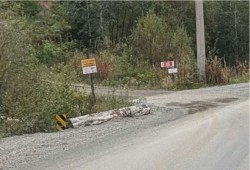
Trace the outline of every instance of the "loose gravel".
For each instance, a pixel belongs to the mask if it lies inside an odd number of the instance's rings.
[[[249,83],[243,83],[241,84],[215,87],[192,90],[179,91],[160,95],[147,97],[147,101],[152,110],[153,113],[145,116],[128,118],[117,118],[106,123],[94,126],[82,127],[75,129],[68,129],[63,132],[27,134],[20,136],[16,136],[0,139],[0,169],[15,169],[31,162],[39,160],[41,158],[56,154],[60,152],[65,152],[80,145],[84,145],[111,135],[115,133],[119,134],[133,131],[134,133],[172,121],[196,112],[205,110],[213,107],[227,105],[238,100],[246,100],[249,96]],[[194,110],[191,113],[190,110]]]
[[[149,115],[133,118],[118,118],[110,121],[103,124],[92,126],[84,127],[80,127],[76,129],[68,129],[64,131],[60,132],[52,133],[46,133],[28,134],[20,136],[16,136],[0,139],[0,166],[4,169],[16,168],[24,164],[37,159],[48,156],[48,155],[55,154],[59,152],[66,151],[79,145],[83,145],[97,140],[109,135],[113,133],[121,133],[125,130],[132,129],[138,130],[148,128],[157,124],[161,124],[178,118],[185,115],[185,112],[174,110],[169,110],[165,109],[166,113],[159,112],[155,112]]]

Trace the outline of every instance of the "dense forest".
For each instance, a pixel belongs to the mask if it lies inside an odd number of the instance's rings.
[[[83,82],[88,83],[88,77],[82,75],[80,60],[86,58],[86,50],[90,51],[91,57],[96,57],[98,73],[94,75],[94,82],[103,85],[142,88],[165,88],[173,89],[194,87],[198,84],[196,62],[196,34],[195,1],[60,1],[1,1],[0,6],[0,117],[0,122],[10,129],[2,129],[7,135],[41,131],[51,131],[53,123],[52,119],[55,113],[67,113],[71,116],[82,115],[93,111],[94,103],[86,93],[78,93],[70,88],[72,83]],[[249,1],[204,1],[205,34],[207,62],[206,66],[207,74],[207,84],[229,83],[245,81],[249,80],[248,70],[249,66]],[[174,82],[166,73],[165,69],[160,68],[160,61],[174,60],[179,70]],[[7,118],[18,122],[13,125],[13,121],[7,121]]]

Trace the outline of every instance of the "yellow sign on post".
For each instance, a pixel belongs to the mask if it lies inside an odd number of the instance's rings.
[[[60,131],[67,128],[67,122],[66,118],[67,120],[67,115],[65,114],[57,114],[55,117],[57,121],[56,128],[59,132]]]
[[[82,67],[95,66],[96,65],[95,58],[93,58],[89,59],[81,60]]]
[[[97,71],[96,63],[95,58],[93,58],[89,59],[81,60],[82,70],[83,70],[83,74],[87,74],[96,73]]]

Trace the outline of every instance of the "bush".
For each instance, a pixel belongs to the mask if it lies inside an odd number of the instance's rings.
[[[49,132],[55,130],[55,115],[58,114],[66,113],[68,117],[73,117],[78,116],[84,113],[88,100],[86,93],[77,93],[71,89],[70,83],[76,81],[74,73],[61,64],[55,68],[48,68],[44,66],[40,68],[34,68],[31,70],[20,70],[19,75],[13,75],[7,83],[8,88],[6,88],[1,98],[2,102],[1,107],[1,115],[7,118],[20,120],[11,126],[2,126],[1,131],[7,134],[16,134],[40,132]],[[18,76],[18,80],[14,80],[17,78]]]
[[[132,49],[136,57],[142,61],[146,61],[150,63],[152,65],[161,62],[167,54],[168,50],[169,52],[170,35],[168,34],[167,27],[163,19],[157,16],[151,11],[149,11],[145,17],[139,18],[137,25],[133,32],[131,36],[131,43]]]
[[[196,70],[194,59],[194,55],[193,51],[191,47],[192,42],[185,29],[183,26],[176,27],[176,29],[170,29],[165,21],[161,18],[157,16],[151,11],[145,16],[139,19],[137,26],[133,32],[131,39],[132,46],[131,46],[134,57],[139,63],[143,63],[143,65],[136,63],[138,67],[142,67],[144,69],[141,74],[134,77],[136,79],[144,82],[141,84],[149,84],[152,86],[159,85],[162,80],[166,77],[165,70],[160,68],[160,62],[162,61],[171,60],[175,61],[175,65],[178,69],[177,78],[178,83],[186,83],[192,81]],[[146,62],[150,63],[145,65],[145,61]]]
[[[141,88],[147,88],[145,87],[151,88],[157,86],[157,87],[161,87],[161,81],[164,77],[165,73],[164,74],[165,71],[160,68],[153,68],[148,62],[136,61],[133,54],[129,51],[124,51],[121,56],[116,56],[109,53],[105,53],[104,57],[102,54],[100,59],[98,60],[105,61],[106,61],[106,70],[108,71],[108,75],[107,78],[102,81],[102,84],[112,86],[132,87]],[[109,57],[105,57],[106,56],[110,56],[108,60],[102,58],[108,58]]]
[[[117,107],[126,105],[127,101],[123,98],[113,96],[111,97],[99,97],[96,105],[92,102],[91,97],[84,92],[75,91],[71,84],[78,81],[77,71],[72,67],[58,63],[50,67],[46,64],[39,62],[35,55],[36,49],[35,49],[24,41],[24,35],[18,32],[12,27],[8,25],[0,25],[0,39],[4,42],[0,44],[0,118],[0,137],[13,135],[17,135],[25,133],[46,132],[55,131],[55,114],[67,114],[68,117],[74,117],[90,113],[94,111],[103,111],[106,109],[112,109]]]
[[[1,117],[0,136],[6,136],[14,134],[41,132],[48,132],[54,130],[55,114],[65,113],[70,117],[80,115],[86,107],[88,100],[87,95],[84,93],[76,95],[75,94],[71,87],[71,83],[77,81],[77,77],[75,71],[66,66],[59,64],[49,67],[38,62],[36,58],[30,52],[30,47],[23,39],[23,35],[8,25],[0,25],[0,38],[3,42],[0,46],[1,53],[0,56],[0,115]]]

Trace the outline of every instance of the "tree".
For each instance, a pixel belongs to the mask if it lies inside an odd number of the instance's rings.
[[[135,54],[138,58],[138,59],[148,61],[151,65],[156,64],[158,65],[162,59],[166,55],[169,50],[169,45],[170,40],[169,36],[167,32],[167,26],[163,20],[163,19],[157,16],[152,12],[154,11],[149,11],[147,15],[145,17],[141,17],[138,21],[137,25],[131,36],[131,38],[132,48]]]
[[[169,28],[168,24],[160,17],[156,16],[153,11],[149,11],[145,17],[141,17],[138,21],[137,25],[131,36],[131,41],[132,49],[137,59],[147,61],[152,65],[159,65],[161,61],[168,60],[175,60],[176,62],[189,64],[193,62],[192,57],[193,59],[193,51],[191,47],[191,40],[183,26],[178,27],[174,29]]]
[[[249,56],[249,3],[245,1],[231,2],[225,2],[219,1],[221,2],[205,2],[205,21],[206,33],[207,53],[213,56],[215,55],[221,58],[225,58],[228,64],[233,65],[237,64],[237,60],[241,61],[248,60]]]

